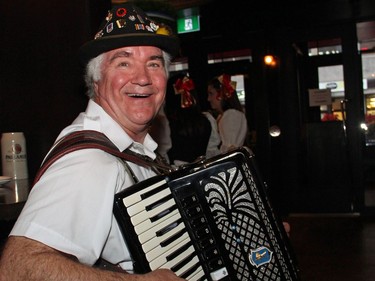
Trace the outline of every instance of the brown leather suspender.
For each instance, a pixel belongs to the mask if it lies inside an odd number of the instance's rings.
[[[83,130],[81,131],[77,131],[70,134],[59,140],[53,147],[44,160],[36,175],[32,187],[39,180],[42,175],[51,165],[54,161],[71,152],[80,149],[85,149],[89,148],[99,149],[118,157],[126,161],[129,161],[145,167],[151,167],[159,171],[167,172],[171,171],[171,167],[162,163],[158,163],[146,156],[127,150],[123,152],[119,151],[117,147],[102,133],[94,130]]]

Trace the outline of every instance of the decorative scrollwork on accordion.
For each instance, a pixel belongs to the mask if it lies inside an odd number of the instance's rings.
[[[243,164],[243,168],[245,175],[236,167],[229,168],[227,171],[210,176],[210,178],[202,180],[201,184],[204,189],[206,198],[214,219],[220,232],[230,259],[236,272],[238,280],[253,280],[249,273],[252,271],[258,280],[279,280],[281,275],[286,276],[285,280],[293,280],[289,275],[287,267],[274,233],[270,224],[270,220],[263,207],[263,201],[260,196],[259,191],[247,165]],[[257,249],[266,249],[266,254],[264,259],[252,260],[251,252]],[[274,266],[276,262],[274,254],[279,257],[283,272],[279,272],[279,268]],[[249,263],[256,266],[249,268]],[[269,235],[269,243],[267,238],[266,235]],[[270,265],[265,268],[265,264]],[[265,227],[267,231],[262,230]]]

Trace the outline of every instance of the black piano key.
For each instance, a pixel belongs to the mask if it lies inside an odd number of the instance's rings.
[[[165,247],[167,246],[174,241],[180,237],[185,233],[186,233],[186,228],[184,228],[182,229],[173,235],[169,237],[165,240],[161,242],[160,241],[160,245],[161,247]]]
[[[143,200],[153,195],[158,193],[167,188],[169,188],[168,185],[164,184],[159,186],[158,187],[151,190],[140,195],[141,199]]]
[[[196,281],[207,281],[207,279],[205,275],[203,276]]]
[[[145,206],[145,210],[148,211],[149,211],[157,207],[165,202],[166,202],[172,198],[173,198],[172,194],[169,194],[169,195],[158,200],[149,205]]]
[[[173,272],[177,272],[179,270],[184,266],[190,262],[196,255],[195,252],[191,254],[186,257],[178,263],[175,265],[171,267],[171,269]]]
[[[176,227],[181,223],[182,223],[182,218],[179,218],[178,220],[157,231],[155,232],[157,233],[155,233],[157,237],[158,237],[162,236]]]
[[[171,207],[156,215],[152,217],[150,217],[150,221],[153,222],[155,222],[160,219],[167,215],[176,209],[177,209],[177,205],[175,205]]]
[[[187,279],[187,277],[188,277],[197,270],[200,266],[200,265],[198,262],[197,264],[193,266],[193,267],[186,271],[178,277],[184,278],[182,279]]]
[[[192,244],[192,242],[190,241],[181,247],[177,249],[177,250],[170,254],[165,257],[167,261],[170,261],[174,259],[179,255],[186,251]]]

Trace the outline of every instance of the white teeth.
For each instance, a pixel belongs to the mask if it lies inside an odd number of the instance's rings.
[[[128,94],[129,97],[147,97],[150,95],[146,94]]]

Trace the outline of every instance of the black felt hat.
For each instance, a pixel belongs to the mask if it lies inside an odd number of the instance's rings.
[[[156,46],[172,55],[172,57],[177,56],[179,49],[179,42],[178,37],[174,35],[171,28],[164,24],[159,24],[148,16],[138,7],[130,3],[124,3],[113,6],[108,13],[99,30],[95,35],[94,39],[84,44],[80,49],[80,59],[85,66],[89,60],[105,52],[115,49],[127,46]]]

